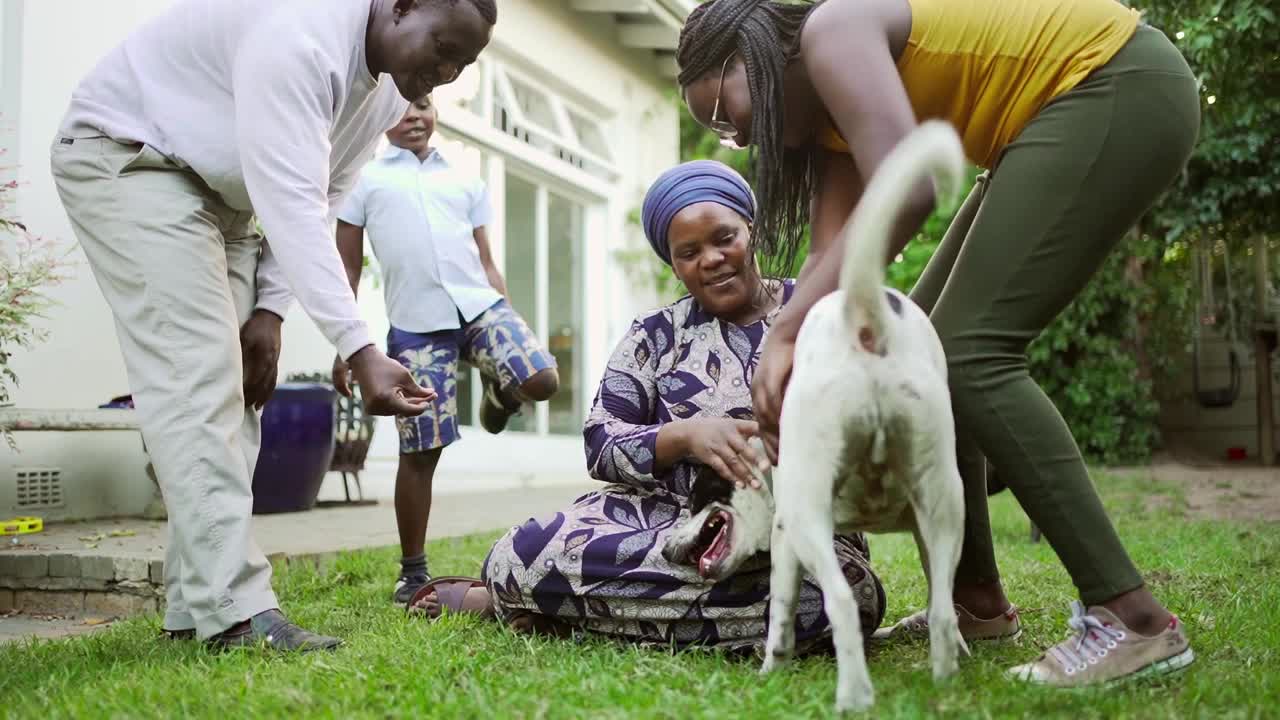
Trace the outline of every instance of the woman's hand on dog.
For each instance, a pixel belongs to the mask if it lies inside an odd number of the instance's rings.
[[[769,462],[776,465],[778,461],[779,435],[779,423],[784,393],[792,371],[795,346],[794,339],[788,339],[775,328],[766,340],[752,380],[752,393],[753,411],[759,426],[759,431]]]
[[[697,418],[679,422],[686,457],[695,458],[711,468],[724,478],[731,480],[739,488],[760,488],[757,474],[768,469],[767,461],[748,444],[749,439],[759,434],[757,422],[727,418]]]

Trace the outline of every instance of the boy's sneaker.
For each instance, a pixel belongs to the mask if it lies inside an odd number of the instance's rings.
[[[430,580],[430,576],[426,574],[420,575],[407,576],[403,575],[397,580],[393,595],[393,599],[396,604],[405,605],[421,587],[425,586]]]
[[[1017,609],[1011,606],[1008,610],[994,618],[986,619],[979,619],[959,605],[954,605],[962,638],[967,642],[973,641],[996,640],[1000,641],[1015,640],[1021,635],[1022,630]],[[875,641],[890,641],[915,639],[929,640],[928,610],[925,609],[904,618],[894,625],[879,629],[872,634],[871,639]]]
[[[517,403],[514,407],[506,405],[501,397],[497,382],[482,375],[483,392],[479,417],[481,426],[488,432],[492,434],[501,433],[505,428],[510,417],[519,412],[521,406]]]
[[[1107,684],[1177,672],[1192,664],[1194,656],[1183,626],[1175,615],[1166,629],[1154,636],[1143,636],[1130,631],[1113,613],[1102,607],[1085,608],[1080,602],[1072,602],[1073,613],[1068,623],[1073,633],[1072,637],[1050,648],[1036,661],[1012,668],[1006,672],[1014,679],[1055,687],[1076,687]]]

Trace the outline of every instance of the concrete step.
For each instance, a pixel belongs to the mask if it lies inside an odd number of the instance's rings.
[[[52,524],[42,533],[0,538],[0,626],[9,622],[2,613],[17,611],[30,615],[111,619],[153,612],[163,607],[163,569],[165,522],[137,519]],[[254,536],[272,563],[323,562],[345,551],[398,545],[393,504],[382,500],[375,505],[327,507],[306,512],[254,516]],[[510,528],[530,518],[552,514],[600,483],[577,481],[552,486],[479,493],[449,494],[434,498],[428,540]]]

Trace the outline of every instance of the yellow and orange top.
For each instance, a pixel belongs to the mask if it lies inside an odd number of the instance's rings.
[[[909,0],[913,17],[910,37],[897,65],[917,120],[942,119],[954,124],[970,162],[991,169],[1002,150],[1048,102],[1077,85],[1087,75],[1110,60],[1132,36],[1139,22],[1139,12],[1112,0]],[[835,152],[848,152],[848,147],[835,127],[830,124],[819,133],[819,143]]]

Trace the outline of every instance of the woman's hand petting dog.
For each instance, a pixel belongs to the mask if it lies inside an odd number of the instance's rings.
[[[748,440],[760,433],[756,422],[726,418],[696,418],[679,423],[686,456],[698,459],[721,476],[734,482],[738,488],[760,488],[757,472],[768,470],[768,462],[750,446]]]
[[[776,465],[778,461],[779,433],[779,424],[784,392],[792,371],[795,346],[794,338],[788,339],[774,328],[766,340],[752,380],[752,394],[753,412],[759,425],[759,433],[770,463]]]

